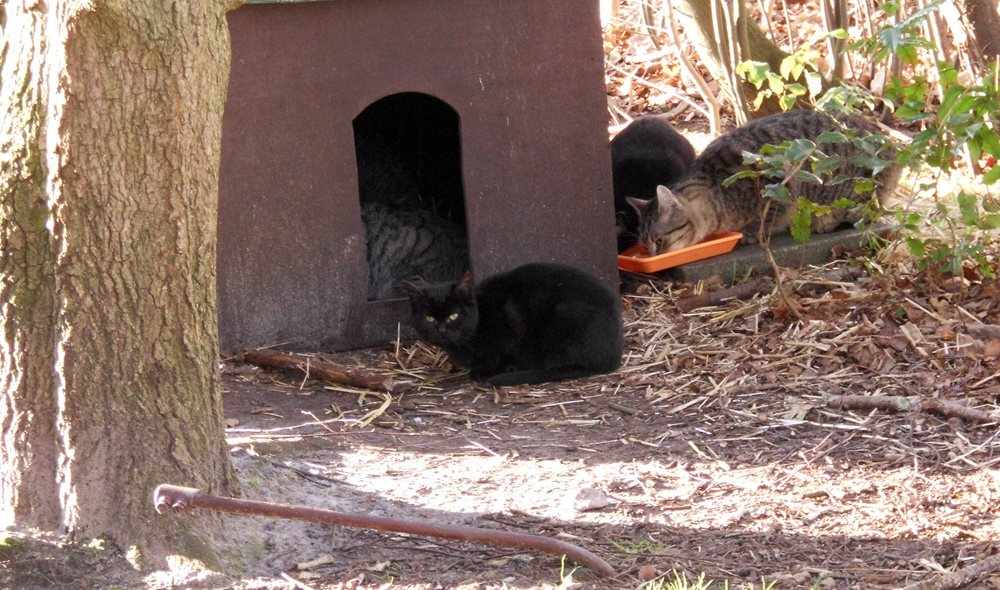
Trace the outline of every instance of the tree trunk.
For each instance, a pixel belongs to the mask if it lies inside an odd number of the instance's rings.
[[[215,365],[218,341],[215,311],[216,206],[222,110],[228,73],[229,49],[224,0],[146,0],[141,2],[52,0],[46,3],[3,1],[0,92],[3,165],[0,175],[0,524],[63,530],[78,539],[105,536],[124,548],[138,548],[146,566],[156,566],[167,552],[212,559],[197,521],[155,515],[150,494],[157,483],[173,481],[224,493],[236,491],[223,434],[220,387]]]
[[[829,33],[839,29],[848,30],[850,24],[848,12],[847,0],[821,0],[825,31]],[[831,37],[827,39],[827,44],[830,63],[830,79],[839,80],[843,79],[845,66],[844,51],[846,44],[846,40]]]
[[[982,55],[988,67],[1000,56],[1000,7],[997,0],[960,0],[958,3],[960,8],[966,15],[973,28],[972,32],[979,50],[978,55]]]
[[[740,61],[754,60],[768,63],[772,71],[778,72],[782,61],[788,54],[775,45],[749,16],[743,0],[665,0],[671,2],[678,19],[684,30],[684,35],[694,47],[699,57],[719,83],[737,111],[748,107],[757,91],[753,86],[745,83],[735,84],[733,72]],[[764,101],[756,114],[762,115],[781,111],[778,101],[772,98]],[[732,28],[725,30],[725,16],[720,8],[722,1],[732,7],[736,23]],[[735,64],[732,56],[736,57]]]
[[[735,67],[742,61],[748,59],[746,44],[740,42],[747,37],[746,10],[741,1],[734,3],[728,0],[665,0],[672,3],[672,10],[683,30],[685,38],[691,43],[702,62],[719,84],[736,113],[741,125],[747,113],[746,85],[736,83]],[[741,9],[735,15],[727,9],[734,6]],[[727,4],[724,11],[722,3]]]

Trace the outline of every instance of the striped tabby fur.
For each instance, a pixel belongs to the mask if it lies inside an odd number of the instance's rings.
[[[368,295],[370,300],[405,297],[400,281],[418,276],[432,282],[450,280],[462,275],[467,266],[467,240],[461,227],[429,211],[418,208],[405,208],[377,202],[363,202],[361,208],[362,220],[365,230],[368,272]]]
[[[670,187],[658,186],[656,199],[629,199],[640,215],[639,228],[640,240],[651,254],[672,251],[696,244],[714,234],[731,231],[742,231],[746,243],[756,242],[764,200],[760,192],[758,179],[744,178],[726,187],[722,186],[725,180],[746,167],[743,162],[743,151],[757,153],[764,144],[778,145],[787,140],[816,138],[825,131],[843,130],[846,134],[852,130],[870,134],[876,132],[876,127],[862,118],[853,116],[837,117],[844,123],[843,127],[828,115],[816,111],[798,110],[761,118],[729,132],[713,141],[696,160],[686,175]],[[792,181],[787,185],[793,197],[801,196],[819,205],[831,204],[841,199],[864,200],[869,196],[854,194],[854,182],[850,181],[820,184]],[[831,214],[814,218],[811,231],[818,233],[830,232],[845,222],[854,222],[860,220],[860,212],[853,208],[836,210]],[[768,228],[771,233],[788,229],[796,207],[773,201],[768,209]],[[901,169],[893,164],[879,172],[875,179],[878,183],[877,198],[882,200],[894,190]],[[822,153],[848,158],[861,155],[860,148],[849,142],[819,144]],[[855,179],[872,176],[872,169],[845,162],[833,175]],[[890,160],[893,153],[890,147],[880,156]]]

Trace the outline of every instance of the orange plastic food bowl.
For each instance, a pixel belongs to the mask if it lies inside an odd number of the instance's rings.
[[[708,237],[701,243],[677,250],[653,256],[648,256],[644,247],[640,244],[636,244],[618,255],[618,266],[625,270],[642,273],[652,273],[696,261],[727,253],[733,250],[743,234],[739,232],[729,232]]]

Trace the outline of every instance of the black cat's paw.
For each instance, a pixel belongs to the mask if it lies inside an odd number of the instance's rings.
[[[497,374],[497,370],[492,367],[487,368],[485,367],[475,367],[469,370],[469,378],[475,381],[487,381],[491,377]]]
[[[517,370],[517,368],[513,366],[505,364],[490,364],[486,365],[481,365],[471,368],[469,374],[471,380],[489,383],[493,383],[494,379]]]

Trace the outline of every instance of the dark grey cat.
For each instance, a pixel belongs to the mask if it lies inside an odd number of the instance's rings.
[[[613,170],[613,185],[618,233],[618,250],[623,251],[637,242],[639,216],[626,198],[654,199],[658,185],[669,185],[678,180],[688,171],[695,159],[695,151],[689,141],[674,129],[664,115],[649,115],[635,119],[612,139],[610,146]]]
[[[458,282],[430,284],[418,280],[405,282],[412,308],[412,323],[421,338],[444,349],[456,365],[470,369],[470,378],[498,385],[538,383],[612,372],[620,366],[623,350],[623,327],[619,297],[599,279],[574,267],[553,263],[530,263],[490,277],[474,287],[471,273],[466,272]]]
[[[816,140],[823,132],[836,130],[863,136],[877,133],[877,127],[858,116],[832,116],[817,111],[799,110],[769,116],[753,121],[714,140],[696,160],[686,176],[670,187],[660,186],[654,199],[628,199],[639,214],[639,238],[650,254],[672,251],[698,243],[713,234],[729,231],[741,231],[747,243],[756,242],[764,202],[758,179],[744,178],[724,188],[723,181],[746,167],[742,152],[758,153],[764,144],[778,145],[787,140],[804,139]],[[872,195],[856,194],[854,181],[816,184],[794,180],[787,185],[794,198],[800,196],[820,205],[831,204],[843,198],[861,202]],[[828,155],[845,157],[845,162],[833,172],[835,176],[851,179],[873,178],[873,168],[855,161],[866,156],[862,149],[850,141],[818,144],[819,150]],[[812,231],[818,233],[830,232],[843,223],[859,221],[861,214],[856,208],[835,210],[832,214],[814,217]],[[769,207],[768,226],[770,233],[787,230],[796,207],[773,201]],[[893,163],[874,175],[878,185],[875,196],[881,201],[894,190],[900,174],[900,167]],[[893,148],[887,144],[878,156],[890,161],[894,156]]]
[[[367,252],[368,280],[368,297],[373,300],[406,297],[400,281],[421,275],[431,281],[442,281],[458,276],[468,266],[467,241],[463,228],[429,211],[418,208],[405,208],[379,202],[367,202],[360,205]]]
[[[414,175],[398,152],[396,147],[386,144],[384,139],[371,134],[356,135],[355,145],[357,162],[359,195],[362,203],[376,202],[400,208],[419,208],[422,204],[422,200]]]

